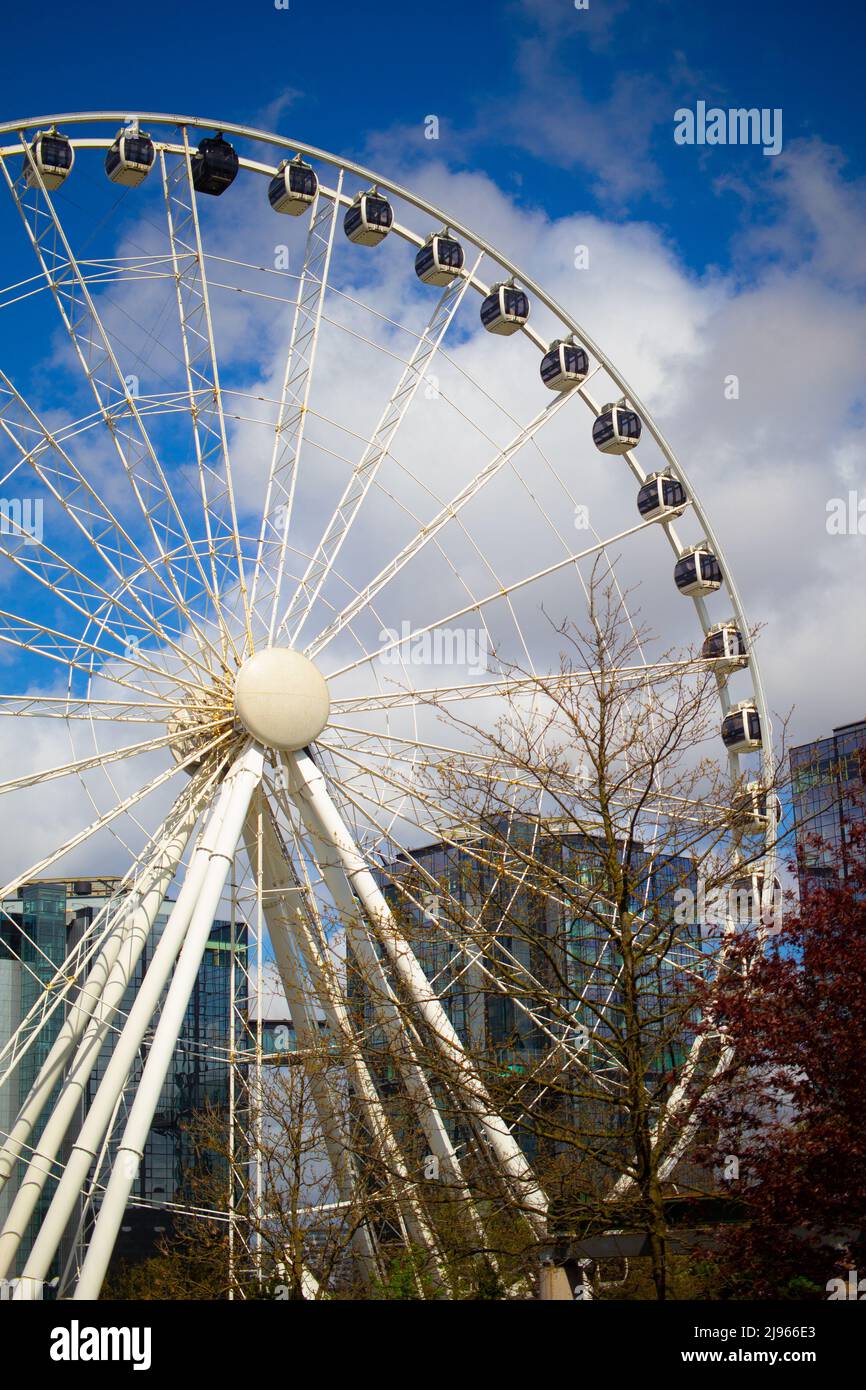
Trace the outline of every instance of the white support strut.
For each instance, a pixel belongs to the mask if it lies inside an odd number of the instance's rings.
[[[322,773],[306,752],[286,756],[295,783],[291,788],[303,820],[336,849],[344,872],[394,970],[413,1001],[449,1067],[453,1085],[482,1134],[520,1208],[539,1237],[546,1236],[547,1201],[526,1158],[504,1120],[494,1112],[489,1097],[456,1032],[409,945],[401,935],[386,900],[331,799]]]
[[[26,1296],[27,1281],[45,1279],[87,1179],[154,1014],[186,934],[227,804],[228,790],[225,781],[199,837],[181,888],[103,1076],[83,1123],[23,1271],[22,1287]]]
[[[111,1022],[123,998],[195,826],[199,807],[191,805],[160,852],[157,877],[120,912],[118,926],[92,969],[49,1054],[3,1148],[2,1160],[8,1172],[29,1140],[38,1117],[62,1073],[76,1042],[78,1046],[45,1126],[34,1149],[0,1235],[0,1278],[6,1277],[51,1171],[69,1126],[87,1093],[87,1084],[100,1053]]]
[[[430,1272],[438,1284],[444,1282],[444,1263],[437,1239],[416,1192],[388,1116],[382,1104],[367,1062],[356,1036],[342,984],[327,957],[327,951],[315,910],[303,889],[300,894],[302,903],[295,915],[294,926],[300,950],[308,969],[314,993],[322,1007],[332,1036],[338,1041],[346,1061],[358,1104],[373,1138],[388,1179],[387,1183],[404,1237],[427,1251],[431,1261]],[[281,861],[286,866],[286,857],[282,854]]]
[[[488,1244],[479,1212],[468,1188],[457,1153],[435,1099],[428,1079],[421,1065],[409,1031],[372,940],[335,847],[319,833],[308,827],[319,867],[345,928],[347,943],[369,990],[374,1011],[390,1045],[406,1091],[432,1153],[441,1164],[442,1180],[450,1185],[483,1248]]]
[[[202,884],[130,1112],[73,1296],[77,1300],[97,1298],[102,1285],[127,1203],[141,1161],[150,1128],[211,929],[242,832],[250,801],[261,780],[264,754],[260,748],[251,744],[237,759],[227,776],[228,798],[215,847],[211,853]]]
[[[319,1055],[322,1043],[303,983],[303,962],[297,938],[290,932],[291,916],[286,899],[292,889],[282,886],[280,872],[281,852],[270,810],[259,796],[248,816],[244,836],[249,863],[256,864],[257,838],[261,834],[262,895],[265,920],[299,1048],[306,1059],[305,1066],[329,1161],[341,1202],[351,1205],[355,1194],[355,1178],[349,1140],[327,1072],[327,1065]],[[361,1222],[352,1242],[369,1275],[376,1269],[376,1250],[369,1223]]]

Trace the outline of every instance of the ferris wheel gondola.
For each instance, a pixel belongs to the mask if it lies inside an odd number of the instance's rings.
[[[511,281],[494,285],[482,303],[480,313],[482,325],[488,332],[502,336],[510,336],[516,333],[527,324],[530,312],[530,303],[527,293]]]
[[[313,168],[298,155],[291,161],[284,161],[279,165],[276,175],[271,179],[268,190],[269,202],[274,211],[294,216],[302,215],[314,201],[318,188],[318,180]]]
[[[374,188],[358,194],[345,214],[344,225],[345,234],[352,243],[367,246],[377,246],[389,233],[393,224],[393,210],[389,200]]]
[[[47,131],[38,131],[29,147],[24,166],[24,180],[29,187],[38,186],[39,180],[47,190],[54,191],[62,185],[72,171],[75,157],[74,149],[69,138],[53,126]]]
[[[155,147],[153,141],[148,134],[140,130],[138,124],[134,123],[120,130],[105,157],[105,170],[109,180],[122,186],[134,188],[140,185],[151,171],[155,160]]]
[[[415,270],[418,277],[423,283],[441,287],[447,286],[462,273],[465,259],[463,249],[458,240],[444,231],[429,236],[415,257]]]
[[[215,136],[202,139],[192,157],[192,180],[196,192],[214,196],[221,196],[237,177],[239,166],[239,159],[233,146],[225,140],[221,132]]]
[[[586,378],[589,368],[589,360],[585,349],[573,339],[555,340],[541,359],[540,370],[541,379],[548,388],[557,391],[568,391],[581,384]]]

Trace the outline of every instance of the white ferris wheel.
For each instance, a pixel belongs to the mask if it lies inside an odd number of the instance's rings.
[[[35,748],[38,730],[65,731],[69,754],[0,783],[6,810],[35,788],[54,807],[74,784],[81,822],[16,866],[0,894],[111,849],[124,883],[0,1052],[0,1084],[8,1083],[55,1010],[63,1023],[0,1149],[0,1182],[27,1168],[0,1236],[0,1266],[8,1273],[50,1174],[59,1178],[23,1273],[44,1280],[116,1118],[131,1066],[147,1036],[146,1065],[123,1122],[73,1296],[99,1294],[213,919],[238,864],[252,890],[302,1046],[316,1034],[316,1006],[345,1047],[356,1101],[399,1177],[404,1159],[357,1040],[342,977],[329,961],[328,914],[349,921],[347,949],[379,982],[383,1026],[406,1031],[390,978],[437,1046],[454,1100],[526,1222],[543,1239],[547,1201],[510,1127],[497,1113],[436,992],[393,920],[377,868],[448,832],[448,818],[414,774],[449,748],[430,710],[470,702],[493,724],[506,703],[552,671],[558,655],[545,614],[576,622],[585,611],[588,569],[601,558],[623,591],[658,574],[676,606],[690,598],[720,704],[719,750],[735,784],[753,779],[756,834],[773,837],[760,791],[772,777],[768,716],[745,616],[718,539],[682,467],[645,407],[592,337],[525,273],[453,216],[369,169],[293,140],[226,122],[154,113],[82,112],[0,125],[6,281],[0,290],[0,439],[3,497],[0,727]],[[407,1036],[401,1077],[429,1148],[459,1185],[462,1160]],[[120,1007],[144,943],[175,882],[181,885],[132,1009]],[[409,1181],[394,1196],[408,1240],[435,1251],[435,1234]],[[109,1029],[116,1035],[112,1057],[83,1117],[80,1102]],[[448,665],[432,639],[464,634],[460,661]],[[333,1099],[320,1077],[316,1099],[325,1116]],[[576,530],[574,516],[587,502],[592,524]]]

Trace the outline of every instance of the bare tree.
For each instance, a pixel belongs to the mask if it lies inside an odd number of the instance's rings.
[[[646,1234],[657,1298],[668,1294],[670,1200],[714,1191],[713,1176],[687,1161],[699,1099],[717,1073],[723,1043],[696,1008],[703,983],[715,973],[737,926],[760,918],[763,908],[764,803],[720,765],[719,716],[713,665],[690,654],[665,652],[649,665],[642,656],[647,637],[625,615],[619,594],[593,576],[586,632],[567,624],[554,630],[562,651],[557,675],[541,678],[513,667],[498,673],[506,704],[492,729],[473,713],[473,701],[434,709],[446,751],[404,778],[388,773],[426,814],[436,848],[405,851],[383,870],[394,912],[466,1038],[487,1090],[518,1133],[551,1200],[552,1230],[577,1235],[624,1225]],[[473,1200],[488,1209],[495,1203],[495,1181],[482,1162],[472,1167]],[[448,1108],[450,1077],[435,1050],[424,1041],[424,1062]],[[465,1130],[458,1105],[450,1101],[450,1123]]]

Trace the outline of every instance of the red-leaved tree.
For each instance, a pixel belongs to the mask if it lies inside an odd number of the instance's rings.
[[[706,1011],[730,1045],[731,1060],[705,1107],[706,1133],[712,1136],[704,1155],[727,1174],[726,1185],[746,1219],[727,1230],[720,1249],[726,1289],[731,1296],[766,1298],[825,1298],[842,1286],[829,1283],[842,1278],[850,1289],[862,1278],[866,1298],[866,892],[866,825],[852,831],[847,856],[847,876],[806,891],[798,907],[792,904],[777,934],[764,944],[751,935],[733,945],[729,966],[713,987]]]

